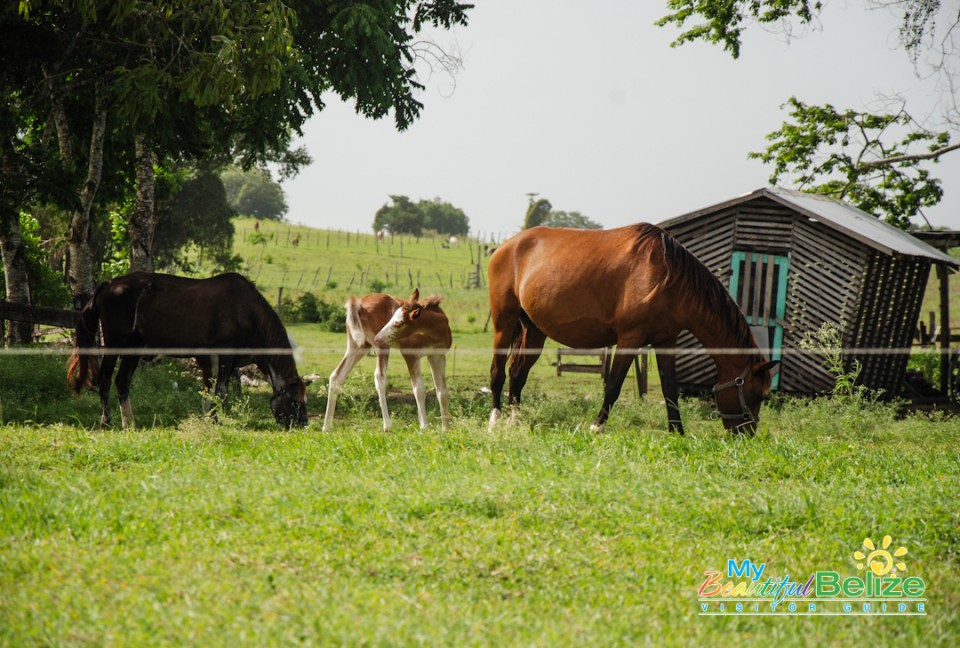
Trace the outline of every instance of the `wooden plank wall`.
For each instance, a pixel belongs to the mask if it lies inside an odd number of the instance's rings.
[[[918,320],[923,294],[929,275],[931,263],[915,258],[890,257],[873,251],[864,271],[864,300],[848,343],[851,348],[886,348],[907,350],[911,347],[914,326]],[[909,357],[905,352],[887,355],[867,354],[851,354],[847,360],[847,369],[851,369],[855,361],[859,361],[862,367],[859,382],[872,389],[882,390],[887,396],[897,396],[902,386]]]
[[[917,258],[890,257],[769,199],[763,198],[700,217],[694,221],[675,225],[669,231],[718,276],[725,286],[730,286],[732,251],[739,250],[788,255],[790,259],[780,380],[780,390],[789,393],[812,394],[832,391],[836,379],[822,366],[823,358],[803,352],[801,341],[828,321],[844,328],[843,348],[909,348],[932,264]],[[845,359],[849,371],[855,359],[862,363],[860,383],[894,397],[902,384],[908,359],[906,354],[849,354]],[[693,391],[709,390],[716,382],[716,370],[709,355],[681,355],[677,361],[678,381],[683,388]],[[680,336],[679,345],[685,349],[702,349],[700,343],[687,332]]]
[[[788,323],[784,333],[784,348],[791,370],[780,379],[783,391],[809,394],[831,391],[836,380],[822,365],[823,358],[805,353],[800,344],[805,337],[818,331],[826,321],[844,328],[844,345],[850,347],[852,339],[851,330],[858,317],[863,290],[864,270],[868,255],[866,246],[840,234],[822,224],[797,215],[792,234],[792,248],[786,319]]]

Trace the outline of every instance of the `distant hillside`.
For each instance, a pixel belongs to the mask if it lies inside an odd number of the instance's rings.
[[[446,237],[431,235],[420,237],[387,235],[381,240],[364,230],[321,230],[274,221],[260,221],[250,218],[238,218],[233,221],[236,231],[234,250],[244,261],[241,272],[256,284],[272,304],[276,305],[281,287],[283,296],[295,299],[307,291],[326,303],[343,303],[348,296],[382,292],[406,298],[417,286],[423,295],[439,293],[445,296],[444,307],[455,330],[469,332],[482,330],[489,311],[486,274],[487,260],[483,243],[461,237],[452,246]]]

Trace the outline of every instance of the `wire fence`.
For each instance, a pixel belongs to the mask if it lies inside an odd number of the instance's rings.
[[[81,354],[92,355],[144,356],[159,355],[190,357],[208,355],[292,355],[342,353],[344,347],[297,346],[293,348],[247,347],[127,347],[120,348],[96,347],[76,349],[69,345],[52,343],[48,345],[0,348],[0,356],[72,355],[75,350]],[[654,352],[659,355],[691,356],[702,355],[716,356],[733,355],[750,355],[758,352],[767,357],[774,355],[785,356],[804,356],[821,357],[827,353],[836,352],[851,356],[942,355],[957,353],[958,349],[948,349],[936,347],[866,348],[852,347],[815,349],[765,348],[750,349],[740,348],[655,348],[648,346],[636,348],[615,348],[606,354],[635,356],[641,353]],[[465,347],[457,346],[457,353],[464,354],[541,355],[545,348],[519,350],[515,349],[495,350],[489,347]],[[441,349],[421,349],[416,352],[425,355],[444,355],[449,351]],[[605,352],[602,348],[590,349],[576,348],[579,355],[591,355]],[[413,349],[401,349],[408,352]]]

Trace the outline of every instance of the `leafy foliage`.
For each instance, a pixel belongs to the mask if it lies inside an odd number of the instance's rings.
[[[106,236],[108,213],[126,204],[134,190],[134,140],[145,133],[159,167],[174,167],[186,163],[222,164],[236,159],[244,167],[276,161],[284,178],[310,161],[302,150],[290,151],[290,141],[332,92],[356,103],[358,113],[377,119],[393,111],[399,129],[408,128],[423,107],[414,97],[421,88],[415,67],[424,46],[415,36],[428,26],[444,29],[467,22],[468,5],[448,0],[423,1],[395,0],[374,3],[262,0],[255,2],[147,2],[143,0],[86,0],[79,2],[26,0],[0,8],[0,142],[18,142],[16,165],[4,159],[0,173],[0,190],[15,187],[20,210],[32,201],[50,202],[84,217],[82,225],[70,229],[70,243],[84,249],[75,259],[102,261],[100,254],[87,254],[89,245],[84,236],[92,230]],[[157,238],[176,236],[182,223],[164,223],[162,214]],[[6,208],[6,194],[0,197],[0,217],[15,218]],[[92,138],[103,123],[109,124],[104,137]],[[169,265],[177,260],[169,256],[156,262]],[[216,219],[223,214],[214,211],[204,214]]]
[[[552,208],[551,203],[545,199],[541,199],[534,201],[531,200],[525,215],[523,228],[526,229],[542,225],[545,219]]]
[[[22,213],[19,220],[20,232],[26,253],[27,272],[30,285],[32,305],[63,308],[70,304],[70,295],[61,275],[51,265],[49,250],[41,238],[39,221],[31,214]],[[5,289],[4,277],[0,273],[0,293]]]
[[[791,120],[766,137],[772,142],[765,152],[753,152],[748,155],[774,166],[770,181],[773,185],[787,176],[802,189],[847,200],[866,212],[883,217],[888,223],[907,229],[911,218],[922,213],[922,209],[937,204],[942,197],[941,182],[920,166],[926,155],[949,146],[950,137],[948,132],[931,132],[920,128],[906,112],[872,114],[849,109],[840,111],[830,105],[810,106],[793,97],[788,102]],[[920,154],[910,155],[917,148],[921,148]]]
[[[551,210],[542,224],[551,227],[563,227],[583,229],[602,229],[602,225],[577,211],[568,212]]]
[[[410,234],[418,237],[426,230],[432,230],[440,234],[465,235],[469,233],[469,219],[461,209],[439,199],[423,200],[413,203],[408,197],[400,195],[390,195],[393,204],[385,204],[376,212],[373,224],[373,231],[386,230],[393,234]]]
[[[842,342],[843,328],[831,322],[824,322],[816,332],[806,335],[800,343],[800,348],[821,355],[823,366],[836,378],[832,394],[835,401],[842,405],[850,405],[868,403],[874,403],[881,394],[877,392],[871,392],[866,386],[857,383],[863,365],[855,357],[851,362],[844,358]]]
[[[554,211],[550,202],[544,198],[530,202],[524,221],[524,229],[541,225],[549,227],[565,227],[583,229],[602,229],[602,225],[577,211],[568,212],[562,211]]]
[[[236,167],[231,167],[224,171],[220,176],[224,186],[228,203],[237,214],[272,220],[283,220],[288,208],[282,187],[274,181],[267,169],[257,168],[246,171]]]
[[[673,12],[655,22],[659,26],[672,24],[682,28],[697,16],[701,16],[705,22],[697,24],[682,32],[672,44],[674,47],[699,40],[722,45],[724,50],[729,52],[733,58],[738,58],[740,53],[741,37],[747,23],[754,21],[761,24],[778,23],[795,15],[804,23],[809,23],[822,6],[822,2],[806,0],[667,0],[667,8]]]
[[[344,305],[328,303],[318,299],[312,292],[305,292],[295,300],[285,296],[281,308],[281,316],[285,322],[299,322],[315,324],[319,324],[321,330],[337,333],[346,332],[346,313]]]
[[[167,175],[162,177],[170,196],[157,202],[158,222],[154,247],[156,267],[189,272],[193,268],[185,253],[190,246],[195,246],[201,250],[201,256],[214,263],[217,270],[235,269],[237,262],[232,253],[234,227],[230,220],[234,213],[227,202],[225,191],[218,175],[210,171],[200,171],[187,175]]]
[[[749,155],[775,166],[770,181],[774,183],[787,176],[805,190],[844,198],[860,208],[904,229],[913,217],[923,214],[923,208],[938,204],[943,194],[939,182],[924,165],[960,148],[960,144],[950,144],[949,131],[934,132],[918,123],[905,109],[906,101],[894,112],[839,111],[829,104],[810,106],[793,97],[788,100],[792,120],[766,137],[773,142],[766,151]],[[787,30],[792,18],[808,24],[818,15],[824,3],[816,0],[667,0],[671,13],[656,21],[659,26],[674,25],[683,29],[698,18],[704,20],[683,31],[671,45],[677,46],[697,40],[720,45],[735,58],[739,57],[742,33],[750,23],[766,24],[779,23]],[[866,0],[867,8],[886,8],[902,13],[898,42],[916,66],[923,51],[931,51],[930,73],[939,75],[946,92],[945,121],[956,126],[958,121],[956,88],[960,87],[953,62],[958,54],[956,34],[960,27],[954,8],[941,15],[941,0]],[[938,34],[938,17],[943,19],[944,25]]]

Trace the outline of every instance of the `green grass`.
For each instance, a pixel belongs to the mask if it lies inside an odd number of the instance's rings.
[[[396,429],[381,434],[370,376],[350,376],[333,433],[321,434],[316,418],[305,431],[284,432],[272,427],[264,393],[248,390],[216,425],[185,409],[154,427],[142,418],[145,385],[161,386],[178,369],[160,362],[137,373],[134,408],[144,426],[132,432],[95,429],[96,398],[45,394],[45,407],[91,409],[63,422],[38,425],[8,418],[0,441],[0,645],[132,645],[687,645],[717,641],[769,645],[956,645],[960,631],[960,516],[955,497],[960,484],[960,421],[941,417],[899,418],[886,406],[840,408],[828,401],[783,400],[764,408],[761,432],[753,440],[729,436],[698,400],[683,401],[688,436],[668,435],[659,398],[638,399],[626,389],[603,436],[586,431],[601,398],[597,376],[535,378],[517,422],[487,432],[488,399],[466,380],[453,386],[453,430],[416,429],[415,409],[404,380],[395,380],[390,400]],[[878,540],[886,534],[908,549],[908,571],[928,584],[928,617],[699,617],[696,592],[706,570],[723,569],[729,559],[765,562],[768,575],[799,577],[821,569],[856,575],[853,553],[867,536]],[[63,359],[40,357],[29,370],[55,374]],[[310,413],[323,409],[322,386],[314,384]],[[435,399],[429,398],[431,420],[438,418]],[[9,381],[0,390],[8,404]]]
[[[470,273],[475,271],[478,258],[478,243],[465,237],[457,247],[444,247],[445,237],[431,235],[417,239],[411,236],[387,236],[379,242],[366,226],[354,232],[322,230],[262,220],[258,230],[267,241],[265,246],[251,243],[254,219],[238,218],[233,221],[236,230],[234,251],[245,260],[241,272],[256,284],[272,304],[277,304],[280,287],[284,296],[295,299],[304,292],[311,292],[325,302],[342,304],[348,295],[361,295],[374,292],[385,292],[406,298],[417,286],[423,295],[439,293],[445,297],[444,305],[455,331],[478,332],[482,330],[489,310],[486,283],[486,258],[480,249],[482,287],[467,288]],[[300,238],[297,247],[290,244],[294,237]]]
[[[471,266],[470,247],[444,248],[430,239],[380,242],[371,237],[260,223],[271,242],[263,248],[245,243],[253,222],[240,220],[237,250],[247,259],[245,271],[274,303],[280,286],[288,297],[308,289],[329,303],[367,292],[374,277],[402,296],[419,273],[422,293],[443,292],[456,344],[447,359],[454,428],[440,433],[436,399],[427,398],[432,428],[420,432],[403,363],[395,356],[389,375],[394,431],[382,434],[369,357],[356,366],[339,401],[334,432],[320,432],[327,377],[344,352],[344,337],[305,323],[287,327],[300,346],[299,371],[318,376],[308,388],[310,425],[303,431],[283,432],[274,426],[263,387],[233,395],[217,425],[202,417],[196,374],[185,364],[161,360],[142,367],[133,378],[132,399],[138,430],[100,429],[97,395],[67,396],[63,355],[3,355],[0,368],[0,645],[46,645],[677,645],[955,645],[960,641],[960,420],[936,415],[898,418],[892,406],[777,399],[763,408],[760,433],[750,440],[725,434],[706,401],[682,399],[687,437],[669,435],[654,369],[649,396],[640,398],[631,376],[602,436],[587,431],[602,401],[597,375],[555,375],[553,345],[533,370],[517,420],[488,432],[491,333],[483,331],[487,292],[461,285]],[[879,542],[886,534],[908,549],[907,572],[926,581],[929,614],[924,617],[700,617],[696,592],[707,570],[723,570],[729,559],[767,564],[765,576],[801,578],[821,569],[857,576],[855,553],[867,537]]]

